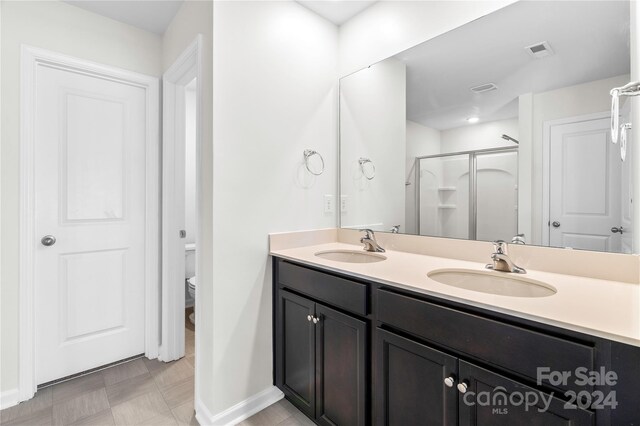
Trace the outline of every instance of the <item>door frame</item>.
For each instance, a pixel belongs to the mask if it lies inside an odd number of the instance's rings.
[[[200,255],[199,246],[200,224],[199,214],[201,202],[201,166],[202,110],[202,35],[198,34],[163,75],[162,80],[163,93],[162,180],[162,322],[161,330],[162,340],[159,353],[159,359],[166,362],[178,359],[184,355],[184,330],[185,288],[174,284],[184,280],[184,270],[178,270],[172,260],[176,254],[175,243],[177,232],[185,226],[177,220],[177,209],[184,209],[184,193],[179,194],[175,184],[174,174],[176,169],[174,152],[180,145],[185,146],[184,128],[186,123],[183,116],[184,106],[183,87],[196,77],[196,208],[195,265],[196,277],[200,276]],[[196,324],[199,310],[197,296],[195,300]]]
[[[542,219],[540,225],[542,240],[541,242],[542,246],[549,246],[550,236],[550,229],[549,225],[550,217],[550,176],[551,170],[550,168],[551,130],[554,126],[581,122],[607,118],[611,115],[610,111],[605,111],[601,112],[545,121],[543,123],[542,156]]]
[[[34,256],[37,239],[35,232],[35,139],[36,75],[39,67],[54,68],[135,86],[146,91],[146,166],[145,277],[145,356],[155,359],[158,355],[159,338],[160,290],[158,283],[160,278],[159,213],[160,190],[159,167],[160,155],[159,124],[159,80],[153,77],[22,44],[21,50],[20,93],[20,168],[19,283],[19,402],[32,398],[37,389],[36,375],[35,308]]]

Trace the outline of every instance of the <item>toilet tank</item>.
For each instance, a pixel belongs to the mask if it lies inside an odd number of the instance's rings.
[[[185,279],[191,278],[191,277],[195,276],[195,244],[191,243],[189,244],[185,244]]]

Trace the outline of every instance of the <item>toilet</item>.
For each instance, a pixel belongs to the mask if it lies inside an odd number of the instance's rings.
[[[195,244],[185,244],[185,278],[187,286],[188,293],[190,297],[193,301],[195,306],[196,285],[195,266]],[[195,311],[189,315],[189,319],[191,323],[195,325]]]

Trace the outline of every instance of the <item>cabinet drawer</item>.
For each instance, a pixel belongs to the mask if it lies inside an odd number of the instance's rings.
[[[308,295],[316,299],[326,302],[331,305],[365,316],[368,312],[367,306],[368,292],[367,285],[345,279],[292,264],[281,260],[278,264],[278,281],[280,285]]]
[[[547,367],[552,371],[569,371],[572,375],[567,384],[555,386],[560,389],[581,390],[586,388],[574,384],[575,369],[581,366],[593,371],[595,352],[594,347],[566,340],[524,328],[503,323],[380,289],[378,293],[378,319],[382,322],[415,335],[519,374],[537,380],[537,367]]]

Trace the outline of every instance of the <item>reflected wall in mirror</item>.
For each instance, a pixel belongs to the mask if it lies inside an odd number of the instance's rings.
[[[502,240],[529,244],[615,252],[635,253],[632,203],[634,187],[631,180],[637,159],[630,148],[625,162],[621,161],[619,148],[610,141],[610,90],[630,82],[630,2],[624,1],[552,2],[518,2],[341,79],[340,84],[340,160],[341,226],[431,236],[485,240]],[[630,98],[621,98],[620,123],[630,123]],[[368,159],[368,170],[362,167],[362,159]]]

